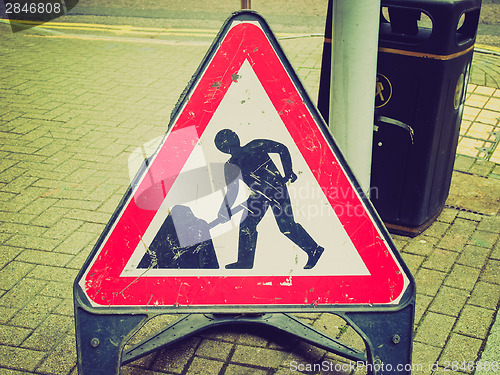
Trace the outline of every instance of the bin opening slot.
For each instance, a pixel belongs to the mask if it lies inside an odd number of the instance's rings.
[[[476,35],[479,21],[480,13],[480,8],[463,12],[459,19],[457,26],[456,36],[458,45],[464,44],[474,39]]]
[[[380,35],[381,39],[395,40],[408,43],[420,43],[430,38],[433,28],[433,24],[431,19],[425,12],[420,9],[414,8],[394,6],[383,6],[381,9],[381,16]]]

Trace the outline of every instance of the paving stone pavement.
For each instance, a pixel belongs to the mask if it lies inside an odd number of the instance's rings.
[[[209,32],[174,37],[167,32],[153,38],[141,35],[153,29],[137,29],[135,34],[119,28],[99,27],[82,18],[82,26],[60,25],[12,34],[7,24],[0,25],[0,217],[0,374],[77,374],[72,295],[72,282],[129,184],[129,156],[138,147],[163,134],[172,109],[205,53],[214,35]],[[414,373],[472,373],[468,364],[481,358],[500,301],[500,164],[482,154],[468,154],[463,147],[457,156],[450,198],[443,212],[429,229],[415,238],[392,236],[416,279],[417,292],[413,362],[416,366]],[[264,375],[297,373],[298,365],[349,362],[324,350],[261,330],[249,331],[225,327],[198,335],[123,367],[122,374],[251,374]],[[486,136],[499,127],[498,55],[477,53],[468,98],[463,137],[467,138],[469,128],[475,125],[490,125],[480,136]],[[282,46],[315,101],[318,90],[322,37],[281,38]],[[304,320],[355,347],[364,350],[362,338],[340,318],[333,314],[303,314]],[[133,341],[172,321],[175,316],[167,315],[150,322]],[[365,369],[353,367],[344,372],[312,371],[304,373],[364,374]],[[485,61],[494,68],[484,70]]]

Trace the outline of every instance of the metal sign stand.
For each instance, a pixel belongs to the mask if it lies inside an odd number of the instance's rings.
[[[366,346],[366,353],[350,347],[325,333],[301,321],[296,317],[287,312],[253,313],[224,313],[206,314],[196,313],[180,315],[178,319],[164,329],[124,351],[125,343],[149,320],[163,313],[154,311],[128,312],[109,314],[95,311],[84,304],[78,293],[74,295],[79,375],[103,374],[120,374],[120,366],[130,363],[153,352],[210,328],[227,325],[252,326],[258,325],[271,327],[350,360],[366,364],[367,374],[374,375],[388,373],[396,370],[400,374],[411,374],[407,364],[411,364],[415,295],[414,287],[409,289],[405,297],[407,302],[392,309],[367,307],[356,310],[323,310],[314,308],[314,312],[327,312],[336,314],[348,322],[363,339]]]

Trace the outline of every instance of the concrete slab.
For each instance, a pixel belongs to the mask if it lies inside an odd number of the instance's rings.
[[[500,200],[500,180],[492,179],[460,172],[453,171],[452,183],[448,199],[445,203],[449,206],[464,210],[472,211],[486,215],[495,215],[499,214]]]

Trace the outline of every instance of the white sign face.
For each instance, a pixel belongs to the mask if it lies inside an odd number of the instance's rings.
[[[233,275],[256,276],[269,275],[274,276],[311,275],[370,275],[333,209],[286,128],[249,63],[245,61],[227,92],[156,214],[153,220],[123,271],[122,276],[228,276]],[[242,146],[257,138],[269,139],[284,144],[291,154],[292,167],[298,178],[287,186],[291,201],[295,221],[301,225],[319,245],[326,249],[313,269],[303,269],[309,257],[304,251],[280,231],[270,207],[257,226],[258,236],[253,269],[227,269],[223,266],[237,261],[240,223],[248,211],[241,209],[228,222],[215,225],[210,232],[220,269],[207,269],[137,268],[172,209],[177,205],[182,205],[190,208],[195,217],[209,223],[216,221],[226,192],[223,166],[230,156],[218,150],[214,142],[217,132],[230,127],[239,137]],[[253,191],[240,180],[238,197],[233,207],[243,204]],[[284,177],[284,172],[279,155],[275,153],[269,153],[271,158]],[[176,226],[176,231],[182,244],[182,228]]]
[[[152,156],[147,159],[93,251],[77,284],[93,306],[161,306],[175,309],[185,306],[210,310],[210,306],[257,306],[261,307],[319,305],[331,307],[337,305],[398,304],[410,284],[406,269],[386,232],[349,169],[317,110],[311,102],[269,30],[255,20],[236,20],[226,26],[212,47],[175,111],[167,133]],[[143,157],[148,144],[128,160],[131,167]]]

